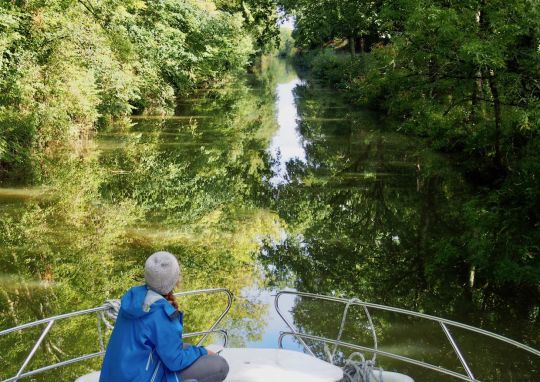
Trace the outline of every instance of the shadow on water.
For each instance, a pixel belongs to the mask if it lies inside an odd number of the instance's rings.
[[[226,326],[232,327],[232,345],[278,346],[273,336],[285,328],[268,309],[272,290],[285,287],[317,293],[356,297],[459,320],[494,331],[538,347],[538,304],[526,294],[511,298],[489,293],[489,288],[468,288],[471,273],[462,253],[466,213],[463,208],[471,194],[465,183],[444,158],[424,149],[420,142],[384,130],[376,114],[350,108],[338,94],[318,89],[299,79],[292,67],[279,60],[267,60],[261,73],[224,88],[207,90],[189,99],[179,100],[175,118],[135,117],[131,129],[111,127],[100,132],[83,157],[59,156],[47,161],[44,179],[0,190],[0,329],[52,315],[99,305],[106,299],[119,297],[129,286],[142,282],[142,262],[152,251],[166,249],[178,255],[183,267],[183,289],[228,287],[238,296]],[[459,365],[437,327],[389,314],[374,316],[382,348],[458,369]],[[538,362],[456,331],[456,336],[482,380],[532,380],[538,377]],[[56,325],[31,364],[32,368],[98,349],[94,317]],[[284,308],[301,331],[335,337],[341,308],[301,299],[286,302]],[[15,373],[39,334],[35,331],[0,338],[0,380]],[[206,328],[220,312],[223,301],[183,300],[189,332]],[[99,366],[99,359],[31,378],[36,381],[69,380]],[[362,311],[352,310],[343,339],[369,344]],[[435,380],[435,376],[380,358],[381,366],[409,373],[419,381]]]

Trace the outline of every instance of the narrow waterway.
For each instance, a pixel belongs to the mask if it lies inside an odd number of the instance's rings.
[[[337,93],[318,88],[299,78],[293,67],[282,61],[272,59],[260,76],[239,81],[231,87],[204,91],[179,102],[174,117],[133,117],[132,127],[113,127],[100,131],[81,157],[63,156],[41,165],[46,171],[41,179],[22,184],[0,184],[0,329],[48,316],[100,305],[106,299],[117,298],[130,286],[141,282],[143,260],[156,249],[175,252],[183,266],[183,289],[227,287],[237,296],[224,327],[230,329],[231,346],[276,347],[279,332],[287,329],[273,309],[273,293],[285,289],[358,298],[457,320],[514,338],[539,348],[538,325],[539,305],[525,296],[494,296],[468,287],[471,271],[455,261],[460,241],[465,239],[460,218],[471,192],[462,178],[443,157],[423,148],[421,142],[385,130],[378,115],[351,107]],[[380,349],[464,372],[439,326],[394,314],[372,312]],[[454,334],[479,381],[531,381],[540,379],[539,361],[520,352],[456,329]],[[99,349],[95,316],[68,323],[57,323],[30,366],[30,369]],[[300,332],[336,338],[344,306],[284,296],[280,307]],[[15,374],[39,334],[38,330],[24,334],[1,337],[0,380]],[[187,332],[207,329],[225,305],[222,297],[183,298]],[[352,307],[341,339],[371,347],[371,332],[363,310]],[[100,365],[98,359],[28,379],[36,381],[69,381]],[[378,365],[411,375],[417,381],[452,381],[430,372],[379,356]],[[299,343],[287,337],[284,342],[286,348],[302,349]],[[320,344],[309,343],[322,358],[328,353]],[[347,356],[345,349],[338,349],[338,358]]]

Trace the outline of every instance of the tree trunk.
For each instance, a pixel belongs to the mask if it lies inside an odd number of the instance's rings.
[[[366,52],[366,41],[365,37],[360,37],[359,40],[360,51],[361,53],[362,54]]]
[[[485,106],[484,102],[478,105],[478,98],[484,98],[484,87],[483,74],[481,69],[478,69],[475,74],[475,82],[473,86],[472,103],[471,121],[474,123],[478,122],[478,106],[480,107],[481,117],[485,119]],[[478,29],[477,34],[479,39],[483,39],[483,36],[487,28],[487,22],[484,10],[485,4],[485,0],[480,0],[479,8],[475,15],[475,19]]]
[[[348,42],[350,49],[351,56],[354,57],[356,54],[355,38],[353,37],[348,37]]]
[[[366,50],[365,37],[360,37],[356,39],[359,44],[358,45],[360,48],[360,59],[361,67],[364,72],[366,71],[366,59],[365,54]]]
[[[475,265],[471,265],[469,271],[469,288],[472,289],[474,288],[475,284],[476,271],[476,267]]]
[[[471,98],[471,112],[469,122],[476,124],[478,119],[477,118],[477,111],[479,91],[478,83],[480,75],[479,74],[480,70],[477,70],[475,74],[475,78],[474,80]],[[475,15],[475,20],[478,27],[477,35],[481,28],[482,10],[478,10]]]
[[[494,162],[497,167],[502,168],[501,146],[500,148],[501,135],[502,115],[501,103],[500,100],[499,92],[496,80],[495,73],[492,71],[490,71],[489,76],[489,85],[492,95],[494,108],[495,118],[495,153]]]
[[[482,79],[482,75],[479,69],[475,74],[475,78],[473,84],[471,99],[471,112],[469,122],[475,125],[478,121],[478,116],[479,98],[483,98]]]
[[[473,86],[471,98],[471,112],[469,122],[476,124],[477,120],[477,109],[476,111],[478,104],[478,91],[477,80],[475,80]]]

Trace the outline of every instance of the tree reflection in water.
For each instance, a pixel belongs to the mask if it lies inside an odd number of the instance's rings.
[[[30,179],[27,186],[36,183],[47,191],[23,198],[24,188],[1,199],[0,254],[2,292],[0,296],[0,328],[6,328],[48,316],[100,305],[106,299],[119,297],[129,286],[141,283],[144,260],[153,251],[165,249],[177,254],[183,268],[183,289],[226,287],[239,297],[243,289],[261,284],[257,267],[253,263],[253,253],[259,252],[259,236],[274,236],[277,231],[276,216],[259,202],[268,199],[268,188],[264,179],[270,179],[270,163],[266,148],[275,129],[273,94],[264,88],[273,84],[269,81],[254,88],[242,80],[230,87],[199,92],[193,97],[179,102],[177,116],[169,118],[135,117],[131,129],[123,130],[113,126],[100,133],[81,158],[59,152],[46,164],[44,183]],[[56,324],[30,365],[30,369],[98,350],[95,317],[92,316]],[[242,328],[232,342],[237,345],[260,337],[263,325],[262,317],[267,307],[238,298],[225,326]],[[217,296],[181,299],[181,309],[186,310],[186,332],[207,329],[224,308],[227,299]],[[13,334],[0,338],[2,351],[0,380],[15,375],[40,332],[31,329],[23,335]],[[100,358],[30,378],[36,381],[71,380],[100,365]]]
[[[470,286],[471,237],[467,232],[471,226],[465,206],[471,194],[460,175],[449,166],[445,158],[422,148],[420,142],[384,131],[377,116],[365,111],[351,111],[337,93],[328,93],[313,85],[297,87],[301,134],[306,150],[306,162],[291,160],[288,164],[288,182],[275,187],[275,207],[287,227],[287,234],[279,240],[268,239],[260,257],[275,285],[293,287],[301,291],[355,297],[368,301],[397,306],[461,321],[507,335],[532,345],[538,345],[538,303],[526,291],[509,301],[503,290]],[[386,313],[374,313],[382,350],[392,351],[456,370],[462,369],[439,325]],[[479,380],[537,380],[539,371],[536,358],[455,329],[456,337]],[[336,338],[343,306],[303,298],[298,300],[292,312],[296,326],[303,332]],[[372,343],[363,309],[353,308],[343,339],[368,345]],[[408,372],[418,380],[446,380],[429,373],[386,359],[381,359],[382,367]],[[312,344],[324,359],[326,354],[321,344]]]

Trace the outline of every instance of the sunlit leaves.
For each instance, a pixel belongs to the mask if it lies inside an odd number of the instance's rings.
[[[123,2],[115,0],[101,1],[70,1],[3,3],[0,15],[0,69],[0,104],[12,111],[19,111],[33,121],[34,135],[25,148],[29,156],[39,156],[62,147],[79,144],[80,139],[89,135],[99,123],[103,126],[113,121],[123,120],[134,111],[138,113],[170,113],[175,95],[185,95],[197,87],[206,86],[212,82],[224,82],[229,76],[245,69],[250,62],[254,49],[251,30],[240,13],[232,13],[217,9],[212,2],[189,2],[174,0],[150,3],[138,1]],[[4,156],[2,160],[6,165],[16,166],[12,159]],[[0,132],[4,146],[11,142]],[[7,147],[3,151],[19,150]]]

